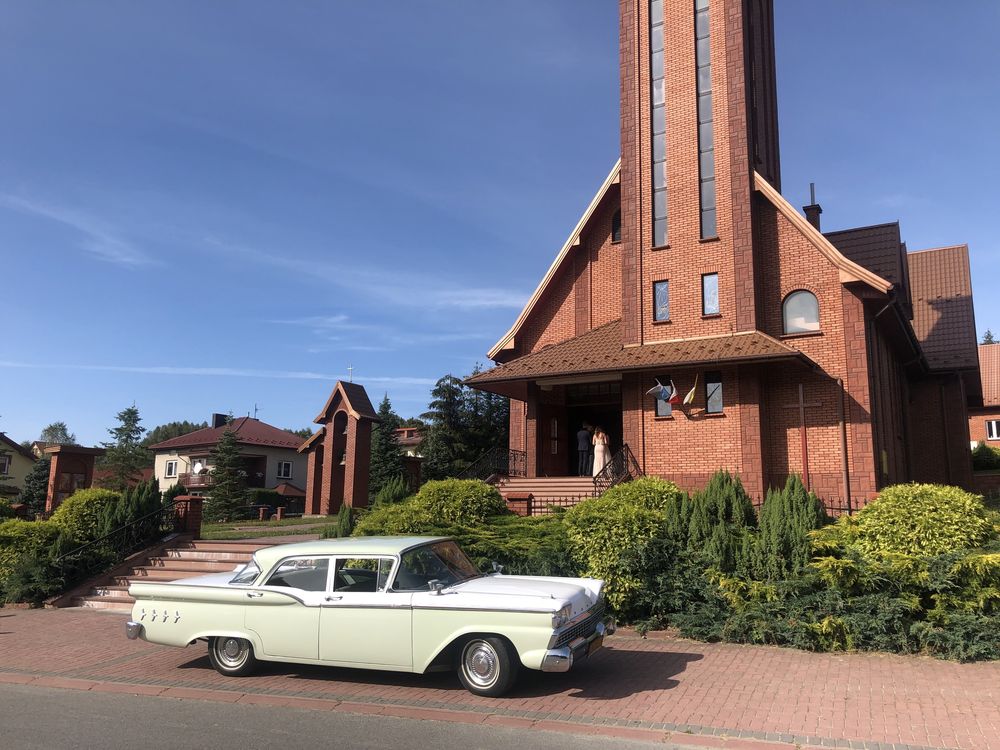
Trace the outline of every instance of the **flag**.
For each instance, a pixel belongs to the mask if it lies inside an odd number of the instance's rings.
[[[681,399],[674,384],[671,379],[671,394],[668,400],[671,405],[677,405],[681,404]]]
[[[696,372],[696,376],[693,387],[691,389],[683,399],[683,404],[688,405],[692,404],[694,400],[697,388],[698,380],[698,375]]]
[[[657,378],[655,386],[647,391],[647,395],[654,395],[658,400],[668,401],[672,398],[675,391],[671,391],[671,389],[661,384]]]

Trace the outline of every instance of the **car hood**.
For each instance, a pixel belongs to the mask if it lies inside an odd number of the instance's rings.
[[[571,604],[573,615],[586,610],[596,604],[604,581],[593,579],[562,578],[552,577],[491,575],[470,580],[445,589],[445,594],[457,594],[463,599],[475,600],[479,606],[546,611],[557,611],[567,604]],[[456,601],[447,603],[457,607],[464,605]]]

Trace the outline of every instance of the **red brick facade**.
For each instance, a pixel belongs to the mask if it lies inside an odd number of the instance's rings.
[[[709,27],[717,237],[702,237],[697,76],[695,44],[695,4],[689,0],[665,0],[663,30],[666,137],[667,245],[652,245],[653,188],[649,0],[620,0],[621,160],[616,176],[593,203],[575,242],[565,247],[553,271],[495,353],[497,361],[510,362],[619,319],[623,348],[757,331],[781,342],[799,361],[706,360],[695,366],[663,363],[647,370],[614,371],[594,365],[587,376],[502,379],[503,366],[470,381],[474,386],[511,396],[510,447],[525,452],[528,476],[557,476],[574,472],[575,432],[584,418],[602,421],[614,449],[627,442],[644,471],[696,490],[720,467],[738,473],[755,498],[796,472],[834,508],[860,507],[887,484],[914,478],[968,485],[971,479],[965,418],[970,371],[925,357],[914,328],[905,251],[897,240],[894,250],[904,268],[890,274],[866,245],[863,259],[839,250],[777,194],[780,182],[771,0],[710,0]],[[819,305],[819,330],[786,336],[782,306],[790,292],[811,291]],[[661,417],[648,391],[658,377],[685,394],[697,382],[694,403]],[[720,414],[706,413],[705,373],[721,373],[724,408]],[[703,315],[702,282],[704,274],[718,274],[719,313]],[[669,320],[653,320],[653,285],[669,280]],[[606,384],[617,394],[613,404],[587,385]],[[611,242],[612,216],[621,213],[621,243]],[[921,260],[958,266],[961,253]],[[922,284],[933,288],[934,273],[924,272]],[[867,230],[857,230],[850,240],[857,244]],[[967,320],[950,319],[964,331]]]

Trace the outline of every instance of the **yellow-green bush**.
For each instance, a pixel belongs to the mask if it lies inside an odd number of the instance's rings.
[[[102,523],[107,506],[120,502],[122,497],[119,493],[104,489],[92,488],[78,491],[61,503],[50,519],[52,523],[65,531],[82,544],[97,538],[102,527]]]
[[[585,568],[585,575],[606,580],[608,602],[620,613],[626,613],[632,608],[643,584],[638,577],[622,573],[622,555],[627,551],[634,552],[648,544],[654,537],[664,532],[668,509],[681,505],[684,495],[676,485],[656,478],[646,477],[629,483],[618,485],[599,497],[585,500],[566,512],[565,521],[570,546],[574,555]]]
[[[53,545],[61,529],[51,521],[28,521],[13,519],[0,523],[0,589],[20,559],[34,553],[43,552]]]
[[[418,504],[412,499],[396,504],[381,505],[362,514],[353,529],[352,536],[378,536],[420,534],[428,533],[435,525],[435,519],[424,506]]]
[[[450,523],[473,524],[482,523],[492,516],[503,515],[509,512],[503,498],[495,487],[478,480],[447,479],[427,482],[414,497],[414,503],[417,507],[425,509],[433,518]]]
[[[935,555],[979,547],[987,543],[996,533],[980,496],[969,493],[956,487],[914,483],[890,486],[882,490],[878,498],[858,513],[854,533],[856,546],[866,554],[894,553],[908,555]]]

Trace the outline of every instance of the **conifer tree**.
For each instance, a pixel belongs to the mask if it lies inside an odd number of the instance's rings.
[[[101,483],[105,487],[119,492],[136,483],[141,474],[141,469],[149,464],[149,454],[141,442],[145,431],[141,426],[141,418],[138,410],[134,404],[116,415],[119,425],[108,430],[113,438],[111,442],[101,443],[107,451],[101,462],[101,466],[109,472],[108,477]]]
[[[21,491],[15,502],[24,504],[27,508],[29,517],[34,514],[44,513],[47,496],[51,459],[46,456],[37,460],[26,477]]]
[[[245,511],[247,505],[246,488],[246,474],[236,434],[227,426],[210,454],[212,467],[211,474],[213,480],[209,500],[204,507],[204,514],[210,520],[229,520],[240,517]]]
[[[400,418],[393,411],[389,397],[386,393],[378,409],[379,422],[373,428],[371,442],[371,457],[369,491],[371,495],[377,496],[385,486],[404,473],[402,455],[396,430],[400,423]]]
[[[431,393],[432,398],[428,411],[421,416],[429,425],[422,449],[426,460],[423,467],[424,479],[429,480],[459,476],[470,463],[468,444],[469,438],[464,387],[459,379],[449,374],[439,379]]]
[[[988,328],[983,335],[981,343],[985,345],[992,344],[996,343],[995,337],[992,333],[992,331]]]

